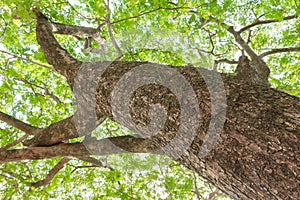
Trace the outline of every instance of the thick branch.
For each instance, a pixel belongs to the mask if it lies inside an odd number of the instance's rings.
[[[59,23],[51,22],[52,31],[53,33],[69,35],[75,36],[79,36],[91,37],[95,37],[99,36],[99,29],[92,28],[88,27],[77,26],[73,25],[68,25]]]
[[[269,55],[278,53],[291,52],[295,52],[300,51],[300,45],[299,47],[295,47],[281,48],[273,49],[269,51],[263,53],[259,56],[262,58]]]
[[[38,133],[41,129],[38,128],[30,125],[30,124],[25,123],[15,118],[4,113],[0,111],[0,120],[7,123],[8,124],[26,133],[30,135],[34,135]]]
[[[43,129],[33,138],[22,143],[26,146],[48,146],[53,145],[62,141],[78,137],[78,135],[73,119],[73,117],[70,117],[53,124],[52,124],[48,127]]]
[[[83,143],[72,143],[58,144],[53,146],[43,147],[29,147],[25,149],[5,150],[7,151],[0,152],[0,163],[13,162],[23,160],[33,160],[46,159],[60,157],[74,157],[79,158],[86,157],[90,155],[108,155],[122,153],[148,153],[152,151],[158,147],[153,144],[153,141],[141,138],[136,138],[132,136],[120,136],[118,137],[108,138],[99,140],[95,140],[87,141]]]
[[[52,28],[52,32],[55,33],[60,34],[71,35],[75,37],[80,40],[85,40],[85,39],[81,39],[77,36],[83,36],[87,39],[90,38],[97,42],[101,47],[100,49],[96,49],[92,48],[91,44],[91,40],[89,40],[89,48],[85,47],[84,52],[85,53],[90,53],[102,54],[107,52],[107,48],[105,42],[106,42],[105,38],[101,38],[100,34],[101,28],[106,24],[103,24],[96,29],[94,28],[78,26],[69,25],[58,23],[51,22]]]
[[[44,15],[36,9],[32,10],[35,12],[37,19],[36,32],[36,36],[37,40],[41,47],[49,64],[53,65],[56,70],[58,72],[66,77],[71,85],[75,76],[75,74],[81,62],[76,59],[69,54],[64,48],[62,48],[53,35],[52,30],[52,25]],[[71,73],[72,75],[69,74]]]
[[[237,31],[236,32],[232,26],[230,26],[227,30],[233,35],[236,41],[247,53],[251,58],[253,60],[259,60],[257,59],[261,60],[258,56],[246,42]]]
[[[241,33],[253,27],[258,25],[267,24],[271,23],[280,22],[279,20],[257,20],[251,24],[244,27],[239,30],[238,33]],[[294,15],[291,16],[288,16],[283,18],[283,20],[286,20],[295,19],[298,17]]]
[[[46,178],[38,182],[32,184],[32,186],[34,186],[36,188],[49,184],[57,173],[63,168],[64,168],[65,164],[69,162],[72,159],[68,158],[63,158],[49,173]]]

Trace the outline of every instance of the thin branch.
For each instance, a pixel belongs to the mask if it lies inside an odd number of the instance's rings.
[[[56,174],[63,168],[64,168],[65,164],[69,162],[72,159],[70,158],[64,158],[51,170],[50,171],[45,179],[42,180],[38,182],[32,184],[32,186],[34,186],[36,188],[43,186],[44,186],[50,183]]]
[[[107,12],[108,12],[106,21],[108,29],[108,32],[111,40],[114,46],[117,51],[118,55],[118,58],[115,60],[119,60],[124,55],[121,50],[118,44],[117,43],[117,42],[113,35],[112,30],[113,28],[110,21],[110,16],[111,12],[109,6],[109,0],[108,3],[106,5]]]
[[[282,22],[278,20],[258,20],[260,19],[257,20],[251,24],[246,26],[242,28],[238,31],[236,32],[241,33],[255,26],[265,24],[273,23],[278,22]],[[283,21],[292,19],[296,19],[297,17],[296,15],[293,15],[289,16],[285,17],[284,16]]]
[[[251,77],[250,81],[254,81],[256,83],[265,84],[263,85],[269,86],[268,77],[269,79],[270,70],[269,68],[262,58],[258,56],[245,40],[244,40],[239,32],[235,30],[233,26],[230,26],[223,22],[222,22],[215,18],[213,18],[214,21],[219,24],[234,36],[235,40],[251,58],[251,64],[247,65],[253,68],[255,74],[256,75]]]
[[[18,144],[23,141],[30,136],[27,134],[26,134],[20,138],[17,140],[16,140],[13,142],[5,146],[0,148],[0,152],[4,151]]]
[[[10,55],[16,58],[18,58],[27,62],[29,62],[40,66],[48,69],[54,69],[50,66],[49,66],[36,62],[20,56],[12,54],[12,53],[6,51],[0,50],[0,52]]]
[[[26,133],[30,135],[36,135],[41,129],[38,128],[30,125],[15,118],[4,113],[0,111],[0,120],[7,123],[8,124]]]
[[[300,51],[300,45],[299,47],[295,47],[281,48],[272,49],[272,50],[262,53],[260,56],[262,58],[269,55],[278,53],[291,52],[296,52]]]
[[[247,43],[247,44],[251,43],[252,31],[250,30],[248,34]]]
[[[103,27],[106,23],[101,24],[98,28],[85,27],[81,26],[69,25],[59,23],[51,22],[52,28],[52,32],[58,34],[71,35],[75,37],[76,39],[85,41],[85,48],[83,52],[86,53],[92,52],[93,53],[102,54],[107,52],[106,42],[105,38],[101,37],[100,33]],[[102,47],[99,49],[95,49],[91,47],[91,43],[92,39],[100,45]],[[82,36],[87,37],[83,39],[78,36]]]
[[[258,57],[258,56],[246,42],[241,36],[239,32],[235,31],[233,27],[231,26],[230,25],[227,29],[229,33],[230,32],[233,35],[236,41],[247,53],[251,58],[253,60],[260,60],[262,59]],[[228,26],[227,24],[226,26]]]

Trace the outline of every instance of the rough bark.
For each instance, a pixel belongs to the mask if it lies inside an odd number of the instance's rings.
[[[198,130],[198,134],[185,155],[181,156],[179,162],[203,176],[225,192],[237,199],[297,199],[300,193],[300,102],[298,98],[286,94],[271,88],[260,85],[254,85],[229,76],[224,78],[225,87],[227,98],[227,112],[225,125],[217,144],[211,152],[204,158],[199,158],[198,153],[202,142],[203,132],[207,131],[209,122],[212,117],[210,106],[210,95],[202,78],[197,73],[195,69],[186,67],[178,69],[193,86],[199,101],[200,112],[203,117]],[[165,91],[161,88],[155,86],[140,89],[132,99],[137,103],[132,103],[132,117],[137,123],[147,124],[149,106],[158,102],[164,105],[173,105],[167,108],[170,113],[176,113],[178,108],[173,98],[164,98]],[[119,78],[137,63],[120,63],[114,65],[104,74],[99,83],[99,90],[97,97],[100,112],[112,117],[110,100],[111,92]],[[152,145],[160,147],[171,141],[179,119],[171,118],[165,125],[164,129],[152,139]],[[139,102],[140,98],[147,101],[146,106]],[[163,152],[169,156],[173,155],[169,152]]]

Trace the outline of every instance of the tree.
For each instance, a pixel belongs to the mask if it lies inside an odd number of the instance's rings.
[[[6,3],[3,18],[3,51],[1,90],[2,105],[0,115],[0,120],[6,123],[2,131],[3,140],[0,154],[3,180],[10,181],[16,174],[9,172],[8,167],[30,174],[22,160],[33,160],[62,158],[50,171],[46,178],[31,185],[38,187],[49,183],[58,172],[74,158],[108,169],[112,168],[94,157],[125,153],[150,153],[169,157],[196,173],[233,198],[240,199],[298,199],[300,191],[300,139],[299,61],[299,6],[295,0],[282,3],[267,1],[177,2],[153,2],[135,1],[107,3],[92,1],[86,5],[55,1],[48,3],[20,4]],[[96,139],[104,133],[96,130],[98,126],[119,127],[113,121],[128,128],[125,132]],[[34,33],[41,50],[37,50],[35,45],[31,45]],[[87,28],[80,19],[89,24],[97,24],[98,28]],[[117,180],[121,173],[112,170],[111,177]],[[14,34],[18,27],[23,32],[18,36]],[[120,195],[126,195],[119,183]],[[71,100],[75,95],[77,110]],[[177,30],[176,40],[172,34]],[[214,64],[208,69],[207,64]],[[11,58],[19,58],[12,62]],[[66,15],[64,9],[69,9]]]

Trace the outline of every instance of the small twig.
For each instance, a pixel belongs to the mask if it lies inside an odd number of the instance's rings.
[[[18,58],[27,62],[29,62],[40,66],[48,69],[52,69],[52,67],[39,63],[28,59],[17,55],[12,54],[12,53],[1,50],[0,51],[0,52],[10,55],[16,58]]]
[[[262,58],[269,55],[278,53],[291,52],[295,52],[300,51],[300,45],[299,47],[295,47],[281,48],[272,49],[272,50],[262,53],[260,56]]]
[[[247,44],[251,43],[252,32],[253,31],[249,30],[248,38],[247,39],[247,43],[246,41]]]
[[[208,33],[209,39],[212,46],[212,48],[210,52],[211,54],[216,56],[214,52],[215,46],[213,41],[213,37],[216,35],[216,31],[215,33],[211,33],[211,31],[206,29],[202,29]]]
[[[123,195],[128,197],[128,199],[137,200],[137,199],[127,193],[126,193],[120,189],[116,188],[116,187],[112,185],[109,187],[111,187],[118,192],[123,194]],[[119,183],[118,183],[119,185],[121,184]]]
[[[294,0],[295,4],[298,9],[300,9],[300,6],[298,5],[297,0]]]
[[[30,136],[28,135],[30,134],[25,134],[25,135],[9,144],[5,146],[0,148],[0,152],[4,151],[18,144],[23,141]]]
[[[214,196],[215,197],[220,191],[220,190],[216,188],[215,191],[214,190],[211,194],[210,192],[208,199],[207,197],[207,200],[212,200]]]

